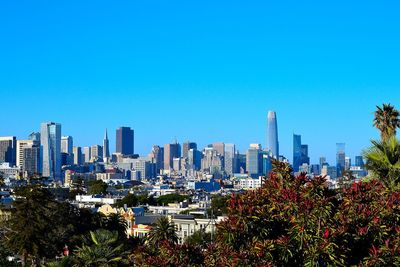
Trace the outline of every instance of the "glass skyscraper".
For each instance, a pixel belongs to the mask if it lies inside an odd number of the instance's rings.
[[[301,164],[302,149],[301,148],[301,135],[299,135],[293,134],[293,168],[294,172],[298,172]]]
[[[57,180],[61,180],[61,124],[52,122],[41,123],[41,169],[43,177],[48,177]]]
[[[277,159],[279,159],[279,147],[278,134],[277,117],[275,112],[273,111],[269,111],[268,114],[268,147],[272,153],[272,156],[276,158]]]
[[[125,155],[133,155],[134,153],[134,130],[129,127],[121,127],[116,130],[116,152]]]
[[[342,172],[345,168],[345,143],[337,143],[336,145],[337,149],[336,160],[337,176],[340,177],[342,173]]]

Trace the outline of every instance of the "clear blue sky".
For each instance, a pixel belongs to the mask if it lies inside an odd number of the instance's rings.
[[[83,146],[101,143],[105,127],[109,129],[112,148],[114,151],[115,127],[126,125],[135,128],[136,153],[147,154],[153,144],[165,144],[175,137],[181,142],[188,139],[197,141],[200,146],[217,141],[234,142],[242,152],[251,143],[265,143],[267,110],[277,111],[281,152],[292,159],[292,132],[301,134],[309,149],[313,162],[322,154],[334,161],[336,142],[347,142],[347,153],[353,156],[369,145],[369,140],[378,136],[377,131],[371,127],[375,105],[388,101],[400,108],[400,5],[398,1],[146,1],[98,1],[0,1],[0,90],[2,110],[0,118],[0,135],[14,135],[24,139],[31,131],[39,130],[40,122],[51,120],[62,123],[62,134],[74,136],[75,144]]]

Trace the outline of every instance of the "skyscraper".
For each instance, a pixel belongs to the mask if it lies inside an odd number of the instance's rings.
[[[107,128],[105,131],[105,135],[103,141],[103,156],[102,154],[104,161],[105,159],[110,157],[109,144],[108,136],[107,132]]]
[[[0,163],[5,162],[6,162],[10,163],[10,166],[15,166],[16,164],[16,137],[14,136],[9,136],[7,137],[0,137]]]
[[[92,157],[91,151],[91,147],[85,147],[83,148],[84,158],[84,162],[86,163],[90,162],[90,161]]]
[[[355,159],[355,166],[363,168],[364,167],[364,163],[363,158],[362,156],[356,156]]]
[[[173,168],[173,159],[176,158],[180,158],[181,154],[181,149],[180,144],[175,141],[175,143],[169,144],[165,144],[164,147],[164,170],[168,170]]]
[[[273,111],[269,111],[268,114],[268,147],[272,153],[272,156],[276,158],[277,159],[279,159],[279,147],[278,134],[277,117],[275,112]]]
[[[116,130],[116,153],[120,153],[124,155],[133,155],[134,153],[134,130],[129,127],[121,127]]]
[[[308,145],[304,144],[302,144],[301,147],[301,165],[304,164],[310,165],[310,159],[308,155]]]
[[[96,159],[101,159],[103,155],[103,150],[102,146],[98,145],[93,145],[91,148],[91,161],[92,161]]]
[[[23,167],[24,157],[24,147],[28,145],[33,145],[34,143],[34,141],[32,140],[17,140],[16,153],[16,166],[21,167]]]
[[[246,161],[247,171],[250,177],[256,178],[261,175],[262,175],[263,169],[263,158],[260,149],[254,147],[250,147],[247,151],[246,156]]]
[[[225,144],[225,171],[228,176],[233,176],[235,168],[234,163],[235,165],[235,145],[233,144]]]
[[[40,159],[40,147],[38,146],[39,142],[34,141],[33,143],[23,146],[23,153],[21,165],[25,177],[29,177],[40,172],[39,168],[40,164],[39,165]]]
[[[336,160],[337,175],[339,178],[342,174],[342,172],[345,168],[345,143],[337,143],[336,146],[337,147]]]
[[[186,141],[188,142],[183,143],[182,152],[182,156],[183,158],[187,158],[188,156],[188,152],[190,149],[194,149],[197,150],[197,144],[194,142]]]
[[[61,124],[52,122],[41,123],[41,159],[42,165],[41,165],[43,177],[48,177],[57,180],[61,180]]]
[[[158,175],[160,172],[160,170],[164,168],[164,148],[157,145],[154,145],[150,154],[150,156],[155,164],[156,172]]]
[[[294,172],[298,172],[301,165],[301,157],[302,153],[301,148],[301,135],[299,135],[293,134],[293,168]]]
[[[61,152],[63,153],[72,154],[73,152],[73,140],[72,136],[62,136],[61,139]]]
[[[73,163],[76,165],[81,165],[83,161],[82,156],[82,151],[81,147],[74,146],[73,149]]]

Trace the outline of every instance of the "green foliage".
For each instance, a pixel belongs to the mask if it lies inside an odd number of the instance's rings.
[[[162,217],[153,225],[151,230],[147,237],[147,241],[151,244],[155,245],[163,241],[166,241],[172,244],[176,244],[178,242],[178,238],[174,224],[166,217]]]
[[[207,233],[201,230],[197,231],[195,231],[192,235],[187,237],[185,241],[185,243],[186,243],[192,246],[199,246],[204,248],[211,244],[212,239],[211,238],[211,233]]]
[[[6,227],[7,230],[5,239],[7,247],[14,252],[24,256],[24,258],[32,262],[36,262],[40,259],[45,258],[51,258],[60,253],[64,245],[74,231],[74,227],[67,218],[75,217],[77,210],[72,206],[66,203],[60,203],[54,200],[48,191],[38,186],[28,186],[17,189],[16,192],[19,197],[13,204],[11,219],[7,222]]]
[[[127,207],[133,207],[137,206],[138,202],[138,197],[134,194],[130,194],[130,193],[123,198],[117,202],[116,206],[119,207],[124,207],[124,205],[127,205]]]
[[[104,182],[101,180],[97,180],[89,182],[89,194],[95,195],[98,194],[105,195],[107,192],[108,185]]]
[[[189,198],[186,196],[181,195],[177,194],[170,194],[162,196],[161,196],[156,199],[158,205],[167,205],[170,203],[178,203],[183,201]]]
[[[383,106],[382,107],[376,106],[377,109],[374,114],[375,116],[373,123],[373,124],[376,128],[380,130],[381,134],[381,139],[385,141],[392,137],[396,135],[397,128],[400,127],[399,111],[393,106],[389,104],[383,104]]]
[[[80,247],[74,251],[75,258],[79,262],[79,266],[92,267],[105,267],[118,266],[119,263],[123,262],[124,256],[126,256],[126,251],[124,251],[123,244],[119,243],[118,233],[105,230],[98,230],[94,232],[91,231],[89,237],[86,237],[85,243]]]
[[[217,196],[213,196],[211,202],[211,206],[207,211],[209,217],[214,216],[214,217],[219,216],[221,216],[227,214],[227,203],[230,198],[230,196],[221,196],[215,195]]]
[[[103,216],[101,220],[101,228],[114,232],[118,233],[119,238],[121,241],[126,240],[127,236],[126,232],[127,228],[127,223],[125,219],[119,214],[114,213],[107,216]]]
[[[400,179],[400,143],[398,139],[394,136],[386,140],[378,141],[372,141],[373,146],[364,152],[364,156],[366,161],[365,167],[369,170],[385,184],[385,186],[393,190],[398,187]]]

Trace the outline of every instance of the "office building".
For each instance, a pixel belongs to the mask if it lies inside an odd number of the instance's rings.
[[[33,145],[34,143],[34,141],[32,140],[17,140],[16,151],[16,166],[21,167],[23,166],[24,156],[24,147],[29,145]]]
[[[201,165],[202,155],[201,151],[199,151],[196,149],[190,149],[188,152],[188,165],[189,169],[195,170],[197,171],[201,169]]]
[[[182,150],[182,157],[184,158],[188,158],[188,152],[190,149],[194,149],[197,150],[197,144],[194,142],[186,141],[188,142],[183,143]]]
[[[102,156],[104,160],[108,159],[110,156],[109,145],[109,141],[108,137],[107,128],[105,131],[105,135],[103,141],[103,152]]]
[[[352,166],[351,162],[351,158],[349,157],[345,157],[345,170],[350,170],[351,166]]]
[[[103,150],[102,146],[98,145],[93,145],[91,148],[91,161],[96,161],[94,160],[102,159],[103,154]]]
[[[28,139],[33,141],[37,142],[38,145],[40,145],[40,143],[41,137],[39,132],[31,132],[33,133],[29,134]]]
[[[91,154],[91,147],[84,147],[83,149],[84,157],[84,161],[85,163],[89,163],[92,157]]]
[[[153,164],[154,162],[155,164],[156,173],[159,174],[161,173],[161,169],[164,169],[164,148],[157,145],[154,145],[150,154],[150,158],[154,159],[153,160]]]
[[[16,137],[14,136],[10,136],[6,137],[0,137],[0,163],[5,162],[9,163],[11,167],[15,166],[16,164]]]
[[[74,146],[73,149],[73,164],[77,165],[81,165],[83,162],[83,158],[82,151],[81,147]]]
[[[268,115],[268,140],[267,145],[268,143],[268,149],[272,152],[272,156],[276,158],[277,159],[279,159],[279,147],[278,134],[277,117],[275,112],[269,110]]]
[[[61,152],[63,153],[72,154],[73,152],[73,140],[72,136],[62,136],[61,139]]]
[[[61,178],[61,124],[52,122],[41,123],[41,143],[40,141],[41,149],[41,163],[42,173],[43,177],[47,177],[56,180],[60,180]]]
[[[336,157],[336,163],[337,173],[337,177],[340,177],[342,174],[342,172],[345,168],[345,143],[337,143],[336,146],[337,150]]]
[[[134,153],[134,130],[129,127],[121,127],[116,130],[116,153],[120,153],[124,155],[133,155]]]
[[[22,172],[24,173],[24,177],[30,177],[34,175],[38,175],[40,172],[40,147],[37,142],[32,142],[32,143],[24,145],[22,149],[22,155],[20,163],[21,164]]]
[[[247,172],[250,177],[256,178],[261,175],[263,174],[263,157],[261,153],[261,150],[254,147],[250,147],[247,151],[246,156],[246,162]]]
[[[301,159],[302,161],[302,152],[301,145],[302,147],[301,140],[301,135],[299,135],[293,134],[293,168],[294,172],[298,172],[299,170],[299,168],[302,164]]]
[[[356,167],[360,167],[363,168],[364,166],[364,161],[362,156],[356,156],[355,159],[355,165]]]
[[[224,161],[225,165],[224,167],[225,171],[228,176],[233,176],[233,175],[235,171],[235,153],[236,153],[234,144],[225,144],[225,153]]]
[[[173,159],[176,158],[180,158],[181,154],[181,148],[180,144],[175,141],[175,143],[169,144],[165,144],[164,147],[164,170],[168,170],[173,169]]]

